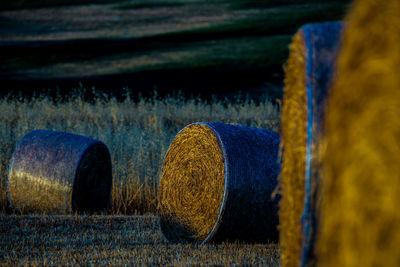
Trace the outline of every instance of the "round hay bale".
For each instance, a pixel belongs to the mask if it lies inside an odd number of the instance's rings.
[[[12,158],[8,180],[8,194],[10,205],[21,213],[58,213],[79,212],[93,212],[105,210],[110,201],[112,182],[112,170],[110,154],[106,146],[102,142],[82,136],[61,132],[36,130],[28,133],[19,141]]]
[[[164,160],[159,185],[159,209],[161,229],[166,238],[171,242],[191,242],[204,243],[209,241],[238,240],[246,242],[276,242],[278,238],[278,199],[270,197],[277,184],[277,178],[280,168],[278,157],[280,138],[278,134],[267,130],[216,123],[196,123],[188,126],[179,132],[171,144]]]
[[[400,266],[400,214],[399,210],[400,196],[400,13],[400,1],[396,0],[377,1],[369,0],[356,0],[348,16],[337,67],[337,78],[332,89],[327,110],[326,131],[326,152],[323,157],[324,169],[324,176],[321,193],[320,224],[316,248],[318,264],[322,266]]]
[[[311,24],[301,27],[294,37],[290,49],[290,55],[285,68],[285,83],[282,114],[282,149],[283,153],[282,170],[280,177],[281,198],[279,215],[280,219],[280,235],[281,261],[284,266],[295,266],[304,265],[312,258],[314,234],[316,226],[315,213],[315,193],[318,189],[319,163],[318,155],[321,148],[320,139],[324,119],[323,108],[325,104],[331,79],[334,74],[334,66],[339,43],[342,24],[338,22],[332,23]]]

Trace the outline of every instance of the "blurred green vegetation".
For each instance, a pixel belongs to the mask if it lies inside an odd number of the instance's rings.
[[[343,3],[347,4],[351,2],[348,0],[331,0],[326,1],[316,0],[232,0],[232,7],[235,8],[239,9],[250,8],[269,8],[275,6],[287,5],[302,4],[322,4],[325,2],[330,2]]]
[[[251,77],[244,75],[242,80],[251,79],[259,84],[272,81],[272,77],[283,77],[282,67],[288,56],[288,48],[293,34],[304,24],[311,23],[342,20],[349,6],[350,0],[279,0],[151,0],[112,1],[106,0],[46,0],[30,2],[21,0],[2,4],[3,6],[28,7],[51,6],[69,4],[108,3],[99,7],[109,16],[121,16],[128,13],[139,18],[127,24],[123,21],[113,20],[99,23],[94,30],[110,30],[103,35],[99,35],[95,38],[75,37],[75,31],[65,33],[66,38],[50,41],[42,38],[52,37],[51,33],[38,40],[21,41],[16,45],[2,45],[0,57],[0,78],[17,77],[17,79],[30,79],[30,77],[66,79],[74,78],[78,83],[82,77],[100,77],[110,75],[122,75],[153,71],[153,87],[158,87],[157,81],[163,78],[156,75],[164,70],[190,70],[195,71],[208,69],[210,76],[214,70],[223,70],[237,76],[242,71],[254,73]],[[185,19],[197,18],[206,23],[191,26],[178,18],[176,14],[185,14]],[[143,23],[144,33],[135,35],[138,23]],[[197,77],[197,71],[190,79],[209,79],[209,77]],[[185,82],[184,88],[189,83],[183,74],[181,80]],[[61,27],[55,35],[64,34]],[[213,10],[220,10],[213,15],[208,14]],[[51,29],[52,24],[48,23],[44,28]],[[118,37],[108,37],[119,31]],[[236,86],[235,81],[225,87]],[[132,35],[124,34],[131,29]],[[15,85],[12,80],[9,85]],[[222,82],[217,80],[214,84]]]
[[[163,7],[161,8],[170,7],[179,7],[185,5],[185,3],[184,2],[172,1],[129,1],[127,2],[123,2],[114,6],[115,9],[132,9],[153,8],[158,8]]]
[[[0,1],[0,11],[4,10],[8,10],[28,8],[37,8],[48,7],[63,6],[76,5],[95,4],[114,3],[118,1],[119,0],[15,0],[9,1],[5,0],[7,1]]]
[[[53,64],[61,62],[69,62],[87,60],[97,60],[101,58],[113,57],[114,59],[157,51],[179,51],[186,49],[193,51],[207,46],[210,40],[219,40],[218,50],[211,47],[208,54],[188,61],[181,60],[177,62],[166,61],[165,64],[159,64],[156,68],[187,66],[196,67],[200,66],[229,65],[237,63],[246,65],[267,66],[271,65],[278,66],[282,65],[288,56],[288,46],[291,40],[291,35],[302,25],[307,23],[337,20],[343,16],[347,8],[346,1],[326,1],[322,3],[314,4],[315,0],[292,1],[286,0],[278,8],[274,7],[269,16],[262,14],[245,18],[238,21],[195,29],[155,35],[149,37],[126,39],[98,39],[94,41],[59,42],[52,44],[47,44],[27,50],[23,47],[16,53],[3,53],[0,57],[4,67],[12,69],[23,69]],[[154,2],[131,1],[121,4],[120,8],[142,8],[150,6],[180,6],[185,4],[178,1]],[[233,6],[257,6],[261,3],[274,3],[278,1],[239,1],[233,1]],[[246,41],[248,45],[236,46],[236,42],[242,44]],[[153,69],[156,67],[148,65],[146,69]],[[263,4],[262,8],[268,8],[269,4]],[[236,51],[232,51],[232,46],[236,47]],[[231,52],[235,53],[234,58]]]
[[[276,6],[302,4],[322,4],[325,2],[335,2],[339,4],[346,4],[350,3],[350,0],[329,0],[325,1],[317,0],[212,0],[162,0],[164,1],[156,0],[32,0],[15,0],[11,1],[0,1],[0,11],[3,10],[29,8],[37,8],[61,6],[81,5],[92,4],[104,4],[121,3],[114,6],[117,8],[134,8],[132,9],[141,8],[164,7],[172,7],[181,6],[186,4],[201,3],[216,4],[227,3],[231,5],[231,8],[237,9],[258,8],[270,8]]]

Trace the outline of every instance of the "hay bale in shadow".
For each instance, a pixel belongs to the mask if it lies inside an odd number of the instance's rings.
[[[159,209],[161,229],[166,238],[172,242],[193,242],[204,243],[209,241],[238,240],[246,242],[276,242],[278,238],[278,199],[273,199],[271,195],[277,184],[277,178],[280,168],[278,156],[280,138],[278,134],[267,130],[216,123],[198,123],[187,126],[179,132],[171,144],[165,158],[162,169],[159,186]]]
[[[8,180],[8,193],[9,201],[12,207],[22,213],[58,213],[79,212],[94,212],[104,210],[109,205],[112,183],[112,170],[110,154],[107,148],[102,142],[87,137],[61,132],[37,130],[28,133],[18,143],[12,158]]]
[[[316,225],[315,214],[315,194],[318,186],[320,165],[318,155],[321,148],[320,143],[324,118],[323,113],[331,78],[334,74],[334,67],[339,43],[342,24],[338,22],[330,23],[312,24],[303,26],[296,34],[290,47],[290,55],[285,68],[285,83],[282,114],[282,149],[283,153],[282,170],[280,177],[281,198],[279,215],[280,219],[280,233],[281,261],[284,266],[295,266],[304,265],[313,258],[313,242]]]
[[[326,131],[326,150],[323,159],[325,169],[321,195],[320,224],[316,247],[318,264],[322,266],[400,266],[400,214],[399,210],[400,196],[400,49],[400,1],[396,0],[379,1],[365,0],[356,0],[348,16],[340,54],[338,59],[337,78],[332,89],[327,110]]]

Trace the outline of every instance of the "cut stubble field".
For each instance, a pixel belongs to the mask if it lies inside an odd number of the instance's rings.
[[[222,265],[229,266],[236,265],[279,266],[279,247],[275,244],[256,244],[224,243],[203,245],[189,244],[170,244],[165,240],[160,231],[157,217],[151,216],[76,216],[72,215],[64,216],[32,215],[0,215],[0,265],[12,266],[19,265],[83,265],[87,266],[98,265],[186,265]]]
[[[157,187],[162,161],[170,143],[178,131],[186,125],[198,121],[213,121],[258,127],[278,131],[280,112],[278,106],[268,101],[257,103],[250,101],[212,101],[208,103],[196,99],[188,100],[178,97],[172,97],[161,99],[142,99],[136,102],[129,98],[121,102],[114,99],[106,100],[99,98],[89,103],[79,97],[63,102],[55,102],[46,97],[40,97],[32,101],[22,99],[0,100],[0,136],[1,174],[0,227],[0,265],[108,265],[242,265],[279,266],[279,250],[277,244],[259,244],[225,243],[201,245],[191,244],[169,244],[160,231],[157,214]],[[113,181],[112,202],[106,214],[93,216],[79,215],[27,215],[15,214],[10,208],[7,201],[7,177],[12,154],[19,139],[29,131],[35,129],[59,130],[89,136],[103,141],[110,150],[113,166]]]

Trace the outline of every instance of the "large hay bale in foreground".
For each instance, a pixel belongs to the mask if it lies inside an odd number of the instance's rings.
[[[112,170],[110,154],[107,148],[102,142],[89,138],[62,132],[36,130],[28,133],[18,143],[12,158],[8,180],[8,191],[9,201],[12,207],[20,212],[49,213],[88,212],[102,211],[109,205],[112,183]]]
[[[203,243],[209,241],[236,240],[247,242],[276,242],[278,238],[278,199],[273,199],[271,195],[276,187],[280,166],[278,155],[280,138],[278,134],[267,130],[216,123],[197,123],[188,126],[179,132],[171,144],[164,161],[159,186],[159,211],[161,219],[161,229],[167,239],[172,242],[196,242]]]
[[[321,195],[321,222],[316,247],[318,264],[322,266],[400,266],[400,105],[400,0],[377,1],[369,0],[357,0],[348,16],[340,55],[338,59],[337,78],[332,90],[327,111],[326,142],[326,152],[323,158],[325,172]]]
[[[337,22],[333,23],[312,24],[303,26],[296,34],[290,47],[290,55],[285,70],[285,83],[282,116],[282,144],[283,152],[282,171],[280,177],[281,198],[279,215],[280,219],[280,233],[281,261],[284,266],[294,266],[305,265],[313,256],[313,242],[316,225],[315,214],[315,193],[318,187],[320,165],[318,158],[324,118],[323,113],[323,108],[325,104],[331,79],[334,74],[334,66],[339,43],[342,23]]]

